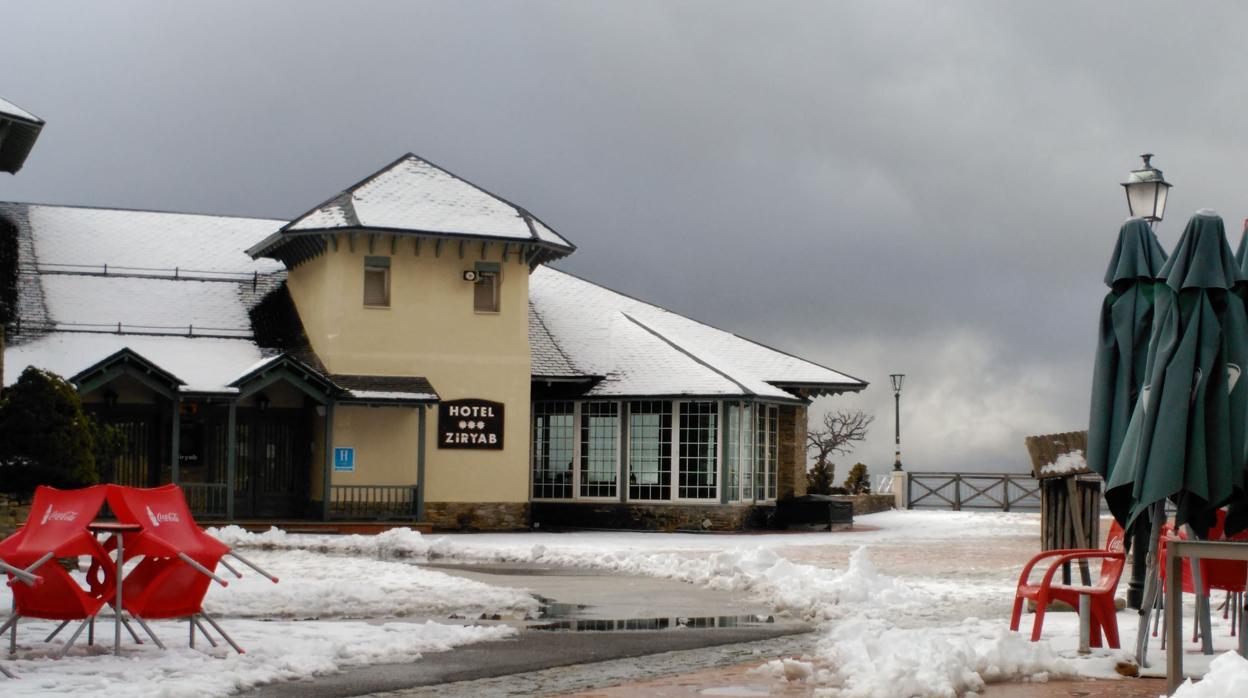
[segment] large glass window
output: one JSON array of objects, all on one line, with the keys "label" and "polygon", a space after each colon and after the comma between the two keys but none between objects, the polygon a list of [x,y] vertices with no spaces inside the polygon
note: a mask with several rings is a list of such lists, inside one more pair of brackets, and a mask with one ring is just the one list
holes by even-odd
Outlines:
[{"label": "large glass window", "polygon": [[669,500],[671,447],[672,443],[672,420],[671,403],[664,401],[638,401],[630,403],[629,416],[629,498],[637,500]]},{"label": "large glass window", "polygon": [[778,448],[778,406],[767,406],[767,433],[768,439],[767,462],[767,499],[773,500],[777,498]]},{"label": "large glass window", "polygon": [[726,438],[724,456],[726,467],[726,494],[728,501],[751,501],[754,497],[754,488],[753,477],[755,457],[754,447],[755,439],[754,405],[750,403],[726,402],[725,407]]},{"label": "large glass window", "polygon": [[573,494],[573,466],[575,438],[573,403],[565,401],[553,402],[538,402],[533,404],[533,498],[571,498]]},{"label": "large glass window", "polygon": [[756,405],[754,447],[755,458],[754,497],[758,500],[775,499],[777,483],[776,476],[776,459],[778,452],[776,442],[778,418],[777,406],[772,405]]},{"label": "large glass window", "polygon": [[581,404],[580,443],[580,497],[617,497],[619,405],[613,402],[586,402]]},{"label": "large glass window", "polygon": [[726,402],[724,407],[725,413],[725,447],[724,451],[725,473],[725,494],[728,501],[740,501],[741,460],[740,445],[741,423],[741,404],[736,402]]},{"label": "large glass window", "polygon": [[681,402],[679,408],[679,438],[678,497],[684,499],[713,499],[717,497],[717,476],[718,402]]}]

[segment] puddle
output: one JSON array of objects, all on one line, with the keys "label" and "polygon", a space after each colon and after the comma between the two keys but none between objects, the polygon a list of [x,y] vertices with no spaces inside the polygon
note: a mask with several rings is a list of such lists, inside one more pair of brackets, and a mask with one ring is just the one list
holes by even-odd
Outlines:
[{"label": "puddle", "polygon": [[775,622],[774,616],[748,615],[730,616],[678,617],[615,619],[568,619],[530,625],[526,629],[540,631],[593,632],[654,631],[664,630],[734,628],[756,626]]}]

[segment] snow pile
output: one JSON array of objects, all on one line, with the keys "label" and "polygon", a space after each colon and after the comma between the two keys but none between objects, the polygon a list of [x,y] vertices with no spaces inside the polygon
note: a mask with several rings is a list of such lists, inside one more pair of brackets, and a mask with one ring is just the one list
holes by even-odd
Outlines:
[{"label": "snow pile", "polygon": [[61,695],[124,695],[139,698],[171,698],[230,695],[266,683],[323,675],[354,666],[415,661],[424,653],[444,651],[463,644],[508,638],[517,632],[513,628],[391,622],[380,625],[359,621],[335,622],[330,629],[325,623],[234,621],[223,622],[231,636],[248,651],[242,656],[220,647],[209,650],[201,637],[198,649],[193,650],[173,640],[185,638],[185,623],[154,622],[155,633],[169,640],[169,650],[126,644],[121,657],[112,656],[111,645],[75,646],[63,661],[49,658],[60,646],[59,639],[50,645],[39,641],[54,625],[34,622],[22,625],[19,637],[32,642],[31,648],[19,652],[20,659],[6,661],[6,667],[18,674],[22,680],[1,679],[6,697]]},{"label": "snow pile", "polygon": [[1248,661],[1234,652],[1225,652],[1214,659],[1210,665],[1210,670],[1201,681],[1194,683],[1189,679],[1182,684],[1174,694],[1174,698],[1241,698],[1248,694]]},{"label": "snow pile", "polygon": [[[539,603],[532,595],[514,588],[493,586],[405,563],[356,557],[331,557],[303,550],[287,550],[280,552],[255,552],[247,557],[280,579],[277,585],[247,570],[242,579],[230,579],[229,588],[212,585],[204,604],[209,612],[226,616],[268,618],[384,618],[459,615],[473,618],[482,614],[521,617],[537,613]],[[399,534],[388,538],[400,542],[412,542]],[[378,542],[377,548],[389,550],[387,542]]]},{"label": "snow pile", "polygon": [[831,695],[859,698],[890,698],[894,696],[951,696],[982,690],[987,683],[1015,680],[1046,681],[1051,675],[1067,676],[1076,673],[1070,663],[1054,654],[1047,643],[1030,643],[1020,634],[1007,632],[1000,623],[970,619],[950,627],[899,628],[882,619],[861,619],[837,623],[819,643],[816,653],[821,669],[817,675],[819,682],[833,689]]},{"label": "snow pile", "polygon": [[233,524],[220,528],[209,528],[207,532],[231,547],[271,550],[302,550],[323,553],[337,553],[357,555],[365,554],[380,557],[424,557],[428,551],[429,545],[419,532],[408,528],[393,528],[377,535],[324,535],[290,534],[274,526],[262,533],[253,533]]},{"label": "snow pile", "polygon": [[1081,451],[1072,451],[1059,455],[1053,463],[1043,465],[1040,469],[1041,475],[1050,476],[1083,473],[1089,472],[1085,454]]}]

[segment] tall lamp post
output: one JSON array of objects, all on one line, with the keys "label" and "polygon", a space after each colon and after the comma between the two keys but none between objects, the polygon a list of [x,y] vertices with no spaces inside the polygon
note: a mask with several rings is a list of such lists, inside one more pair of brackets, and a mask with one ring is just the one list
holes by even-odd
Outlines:
[{"label": "tall lamp post", "polygon": [[900,413],[899,409],[900,399],[900,394],[904,380],[906,374],[889,374],[895,394],[895,456],[894,471],[902,471],[900,440]]},{"label": "tall lamp post", "polygon": [[[1162,220],[1171,184],[1166,181],[1161,171],[1151,165],[1152,153],[1141,154],[1144,167],[1130,172],[1126,181],[1121,183],[1125,190],[1130,216],[1146,219],[1153,228]],[[1132,563],[1127,595],[1128,607],[1138,609],[1142,603],[1143,597],[1151,523],[1146,517],[1139,517],[1131,533]]]}]

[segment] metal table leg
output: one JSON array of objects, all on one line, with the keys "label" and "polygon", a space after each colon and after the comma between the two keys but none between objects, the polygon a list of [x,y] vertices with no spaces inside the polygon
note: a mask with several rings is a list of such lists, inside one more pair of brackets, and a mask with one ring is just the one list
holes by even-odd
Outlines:
[{"label": "metal table leg", "polygon": [[117,553],[115,583],[116,587],[114,634],[114,656],[120,656],[121,633],[123,606],[123,586],[122,581],[124,557],[124,536],[119,533],[115,535],[117,542]]}]

